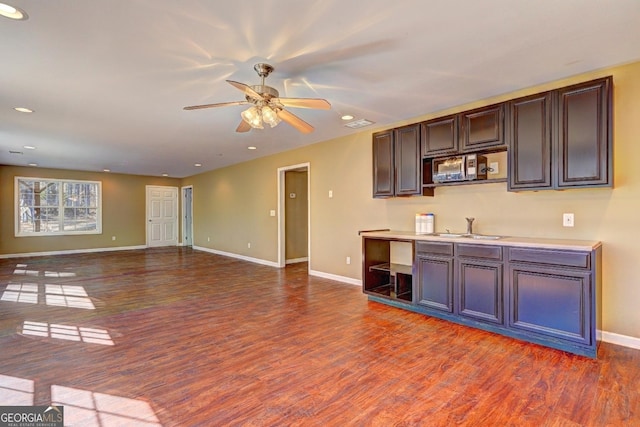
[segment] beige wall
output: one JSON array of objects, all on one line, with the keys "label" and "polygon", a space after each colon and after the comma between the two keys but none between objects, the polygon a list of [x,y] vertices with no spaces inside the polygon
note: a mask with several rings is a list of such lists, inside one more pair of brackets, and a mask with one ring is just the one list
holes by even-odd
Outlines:
[{"label": "beige wall", "polygon": [[[158,185],[179,187],[181,182],[177,179],[106,173],[99,173],[20,167],[0,166],[0,255],[40,252],[137,246],[146,244],[146,215],[145,211],[146,185]],[[102,234],[65,236],[21,237],[14,237],[14,176],[86,180],[101,181],[103,195],[102,200],[103,212]],[[112,236],[116,236],[116,240],[112,241]]]},{"label": "beige wall", "polygon": [[[608,75],[614,75],[614,141],[615,188],[511,193],[506,191],[506,183],[499,183],[437,188],[434,197],[372,199],[372,180],[371,133],[377,129],[309,146],[185,179],[183,185],[194,184],[195,244],[207,247],[275,262],[277,258],[277,219],[269,216],[269,210],[277,208],[277,168],[310,162],[311,270],[357,279],[361,278],[361,250],[358,230],[380,228],[412,231],[416,212],[433,212],[436,216],[436,229],[465,230],[465,216],[475,216],[475,231],[482,233],[600,240],[604,242],[603,327],[605,331],[640,338],[640,310],[636,309],[640,296],[640,280],[635,269],[640,256],[637,227],[640,209],[640,169],[631,163],[640,157],[640,120],[640,63],[634,63],[539,86],[394,124],[396,126],[480,106]],[[576,227],[563,228],[561,219],[564,212],[574,212]],[[506,160],[501,158],[500,173],[506,172]],[[351,266],[345,263],[346,256],[351,257]],[[333,199],[328,197],[328,190],[333,190]]]}]

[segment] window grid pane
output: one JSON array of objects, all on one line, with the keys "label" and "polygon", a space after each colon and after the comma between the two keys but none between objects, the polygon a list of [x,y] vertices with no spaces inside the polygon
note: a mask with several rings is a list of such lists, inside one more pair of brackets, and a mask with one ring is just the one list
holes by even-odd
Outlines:
[{"label": "window grid pane", "polygon": [[100,232],[100,183],[87,181],[45,180],[34,178],[16,178],[16,189],[18,193],[16,235],[51,234],[94,234]]}]

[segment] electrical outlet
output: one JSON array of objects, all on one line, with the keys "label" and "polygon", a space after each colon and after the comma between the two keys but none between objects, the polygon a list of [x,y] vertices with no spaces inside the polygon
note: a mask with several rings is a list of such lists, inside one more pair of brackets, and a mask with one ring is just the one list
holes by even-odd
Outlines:
[{"label": "electrical outlet", "polygon": [[116,236],[112,236],[112,241],[115,241],[116,240]]},{"label": "electrical outlet", "polygon": [[249,248],[251,248],[251,243],[248,243],[247,246]]},{"label": "electrical outlet", "polygon": [[333,191],[331,190],[329,190],[328,195],[329,198],[333,198]]},{"label": "electrical outlet", "polygon": [[563,226],[566,227],[574,227],[574,214],[572,213],[564,213],[563,216]]},{"label": "electrical outlet", "polygon": [[346,264],[349,264],[347,265],[351,264],[351,259],[348,255],[346,258]]}]

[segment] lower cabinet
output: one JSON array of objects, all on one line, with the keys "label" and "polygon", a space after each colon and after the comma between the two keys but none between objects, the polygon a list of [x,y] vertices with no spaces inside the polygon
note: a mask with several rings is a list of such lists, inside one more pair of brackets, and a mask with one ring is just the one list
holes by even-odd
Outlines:
[{"label": "lower cabinet", "polygon": [[[592,273],[591,258],[584,253],[537,250],[514,250],[510,252],[511,263],[509,268],[510,296],[509,327],[542,337],[556,338],[589,346],[595,342],[594,304],[595,298],[594,277]],[[567,258],[564,265],[558,265],[556,259]]]},{"label": "lower cabinet", "polygon": [[454,277],[453,244],[436,242],[430,243],[424,243],[420,242],[416,244],[416,256],[418,292],[417,304],[433,309],[448,313],[453,313],[454,309]]},{"label": "lower cabinet", "polygon": [[457,244],[456,271],[457,275],[456,282],[458,287],[457,298],[457,312],[461,316],[480,321],[495,324],[503,324],[504,320],[503,311],[503,271],[502,248],[495,246],[485,246]]},{"label": "lower cabinet", "polygon": [[[404,302],[413,302],[414,289],[413,280],[413,270],[412,266],[392,262],[391,251],[392,241],[387,239],[369,239],[365,238],[363,241],[363,292],[368,294]],[[412,246],[414,242],[405,242]]]},{"label": "lower cabinet", "polygon": [[413,311],[577,354],[595,358],[597,353],[596,329],[601,328],[601,245],[590,251],[564,250],[436,241],[415,241],[413,270],[406,267],[400,268],[389,263],[389,240],[365,239],[363,290],[372,299]]}]

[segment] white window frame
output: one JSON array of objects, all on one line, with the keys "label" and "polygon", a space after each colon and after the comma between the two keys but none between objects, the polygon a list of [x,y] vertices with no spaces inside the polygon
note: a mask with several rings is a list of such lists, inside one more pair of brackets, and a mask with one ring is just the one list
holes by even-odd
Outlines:
[{"label": "white window frame", "polygon": [[[102,181],[79,180],[33,177],[18,177],[17,175],[14,179],[14,203],[15,237],[59,236],[62,235],[87,235],[102,234]],[[61,221],[64,222],[64,194],[62,193],[65,183],[82,184],[93,184],[97,185],[96,230],[76,231],[63,231],[63,223],[61,226],[62,231],[52,231],[26,232],[20,230],[20,216],[21,212],[20,201],[20,193],[19,182],[22,181],[38,181],[55,182],[59,184],[61,193],[59,199],[58,209],[61,213]]]}]

